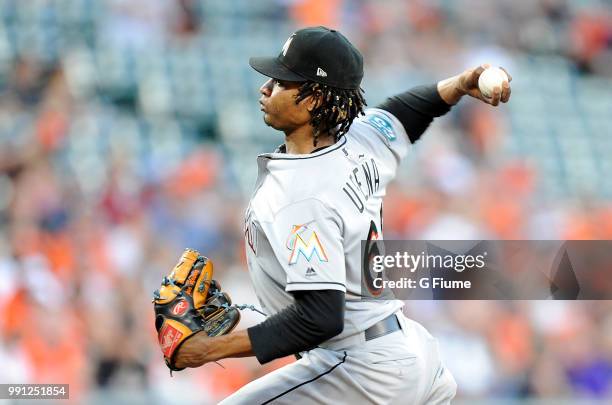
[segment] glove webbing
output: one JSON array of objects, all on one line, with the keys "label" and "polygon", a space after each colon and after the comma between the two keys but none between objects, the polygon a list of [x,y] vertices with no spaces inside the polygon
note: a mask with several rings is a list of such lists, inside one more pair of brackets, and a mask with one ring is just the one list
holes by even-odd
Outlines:
[{"label": "glove webbing", "polygon": [[[243,310],[248,309],[259,313],[264,316],[268,316],[268,315],[255,307],[254,305],[250,304],[233,304],[235,305],[222,304],[221,307],[227,312],[228,312],[230,308],[235,308],[239,310]],[[219,291],[215,291],[210,294],[216,297],[218,297],[223,295],[223,293]]]},{"label": "glove webbing", "polygon": [[225,310],[228,312],[229,308],[233,307],[239,310],[243,310],[248,309],[259,313],[264,316],[268,316],[267,314],[258,309],[253,305],[245,304],[235,304],[231,306],[229,306],[226,304],[224,304]]}]

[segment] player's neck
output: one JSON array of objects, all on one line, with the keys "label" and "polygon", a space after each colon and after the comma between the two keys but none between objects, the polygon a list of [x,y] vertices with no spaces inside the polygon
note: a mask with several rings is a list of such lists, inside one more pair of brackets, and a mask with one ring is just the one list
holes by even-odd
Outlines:
[{"label": "player's neck", "polygon": [[313,132],[311,127],[303,127],[289,133],[285,133],[285,139],[286,153],[291,154],[309,154],[316,149],[334,144],[335,142],[333,137],[329,135],[320,135],[317,140],[317,145],[314,147],[313,138]]}]

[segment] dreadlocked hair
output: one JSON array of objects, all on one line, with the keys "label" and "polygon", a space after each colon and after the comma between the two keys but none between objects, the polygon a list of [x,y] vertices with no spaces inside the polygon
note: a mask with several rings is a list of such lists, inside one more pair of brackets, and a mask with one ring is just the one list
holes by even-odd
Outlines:
[{"label": "dreadlocked hair", "polygon": [[299,91],[296,97],[296,104],[310,96],[314,97],[316,101],[316,106],[311,112],[311,119],[310,123],[314,129],[313,143],[316,148],[319,135],[328,133],[337,141],[340,136],[347,132],[354,119],[359,115],[363,115],[363,109],[367,105],[361,88],[354,90],[341,89],[318,83],[311,81],[307,81],[300,86]]}]

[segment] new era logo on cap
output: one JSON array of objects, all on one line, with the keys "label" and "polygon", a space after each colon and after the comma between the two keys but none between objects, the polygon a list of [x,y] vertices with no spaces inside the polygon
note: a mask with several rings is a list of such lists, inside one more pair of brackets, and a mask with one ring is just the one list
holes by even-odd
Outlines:
[{"label": "new era logo on cap", "polygon": [[320,77],[327,77],[327,73],[322,69],[319,67],[317,70],[316,75]]}]

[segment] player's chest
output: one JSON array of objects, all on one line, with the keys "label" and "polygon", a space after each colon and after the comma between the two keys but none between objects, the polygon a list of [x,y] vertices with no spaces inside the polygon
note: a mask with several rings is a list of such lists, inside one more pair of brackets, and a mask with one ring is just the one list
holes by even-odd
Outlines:
[{"label": "player's chest", "polygon": [[284,198],[279,192],[277,187],[275,187],[273,179],[268,177],[257,184],[256,188],[247,207],[244,218],[244,235],[247,252],[259,257],[262,244],[266,239],[266,237],[263,224],[273,222],[274,213]]}]

